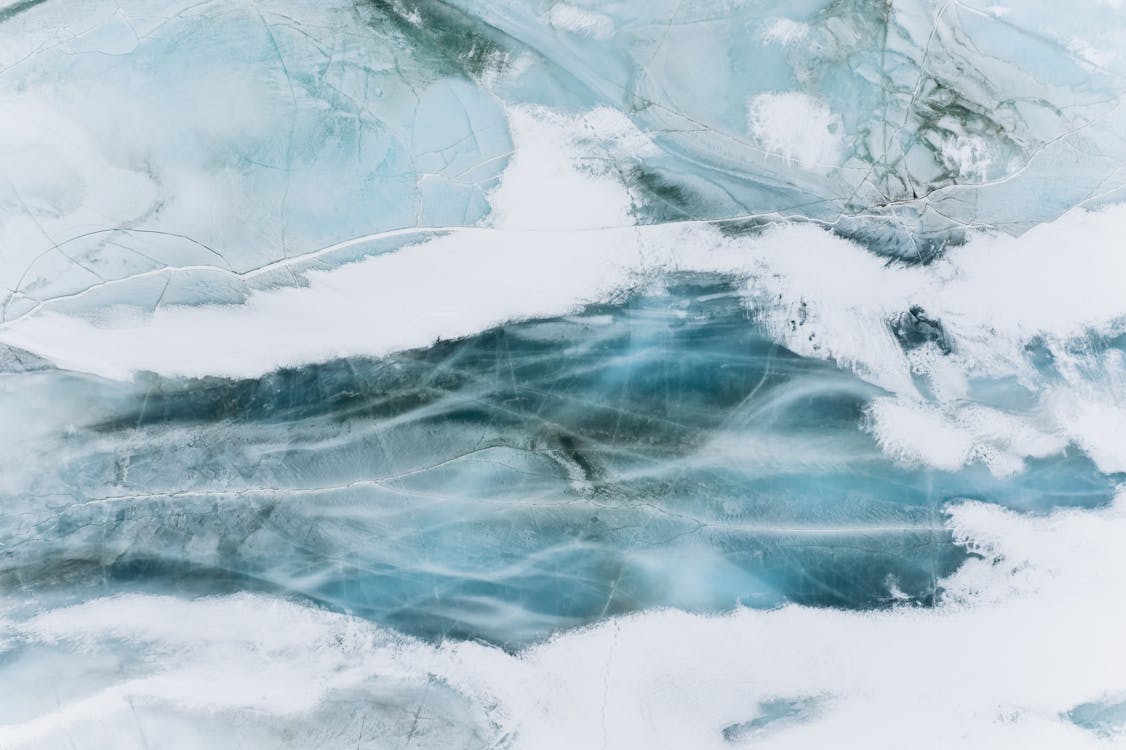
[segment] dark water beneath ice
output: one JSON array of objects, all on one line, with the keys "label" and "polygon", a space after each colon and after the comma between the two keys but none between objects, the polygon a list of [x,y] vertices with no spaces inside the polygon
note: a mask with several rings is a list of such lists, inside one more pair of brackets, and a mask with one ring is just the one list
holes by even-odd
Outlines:
[{"label": "dark water beneath ice", "polygon": [[[42,425],[21,456],[9,456],[0,578],[4,590],[64,600],[123,590],[200,594],[239,590],[266,591],[346,611],[424,638],[478,638],[512,647],[616,614],[663,606],[710,612],[787,603],[850,608],[881,608],[905,600],[927,607],[940,595],[939,584],[966,556],[943,525],[943,506],[968,496],[1036,512],[1064,505],[1095,506],[1111,498],[1114,484],[1078,452],[1030,462],[1024,474],[998,480],[980,465],[952,473],[905,466],[888,460],[865,430],[864,403],[881,391],[824,361],[802,358],[768,341],[740,298],[735,281],[709,276],[673,276],[658,288],[569,317],[520,323],[378,360],[345,360],[273,373],[258,380],[173,380],[141,375],[133,384],[112,384],[52,371],[4,375],[36,395]],[[79,401],[89,420],[51,422]],[[995,398],[1020,399],[1017,386],[992,384]]]}]

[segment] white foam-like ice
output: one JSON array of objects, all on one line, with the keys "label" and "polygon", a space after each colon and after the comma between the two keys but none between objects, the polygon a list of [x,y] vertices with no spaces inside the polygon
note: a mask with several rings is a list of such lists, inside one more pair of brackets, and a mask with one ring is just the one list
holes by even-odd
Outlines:
[{"label": "white foam-like ice", "polygon": [[579,7],[568,3],[559,2],[552,5],[549,12],[549,23],[554,28],[598,39],[609,39],[614,31],[614,24],[611,18],[588,8]]},{"label": "white foam-like ice", "polygon": [[768,24],[762,33],[764,41],[780,44],[786,46],[792,45],[805,39],[809,33],[808,25],[785,18],[779,18]]},{"label": "white foam-like ice", "polygon": [[[842,146],[840,132],[842,128],[839,116],[833,113],[825,103],[807,94],[796,92],[758,94],[748,102],[747,113],[749,130],[768,153],[778,156],[807,170],[823,173],[827,173],[840,164]],[[794,34],[792,29],[782,33]]]},{"label": "white foam-like ice", "polygon": [[614,163],[609,157],[615,141],[623,141],[630,150],[640,155],[654,150],[621,113],[604,108],[591,111],[579,117],[570,117],[539,108],[513,107],[508,111],[510,128],[517,148],[497,188],[489,196],[493,211],[489,220],[489,226],[509,230],[552,231],[623,227],[632,224],[630,197],[613,171]]},{"label": "white foam-like ice", "polygon": [[[981,461],[997,477],[1010,476],[1024,470],[1024,458],[1040,458],[1061,452],[1068,444],[1067,438],[1054,432],[1038,429],[1030,416],[1018,416],[975,404],[943,409],[927,403],[900,398],[882,397],[871,400],[867,411],[879,445],[888,454],[907,463],[925,465],[954,472],[974,461]],[[1075,434],[1087,434],[1081,427]]]},{"label": "white foam-like ice", "polygon": [[1090,456],[1102,472],[1126,472],[1126,442],[1122,437],[1126,432],[1126,369],[1121,351],[1112,350],[1102,355],[1088,357],[1087,365],[1094,364],[1093,373],[1085,377],[1073,372],[1067,372],[1069,381],[1066,385],[1051,389],[1045,399],[1048,409],[1059,431],[1073,440]]}]

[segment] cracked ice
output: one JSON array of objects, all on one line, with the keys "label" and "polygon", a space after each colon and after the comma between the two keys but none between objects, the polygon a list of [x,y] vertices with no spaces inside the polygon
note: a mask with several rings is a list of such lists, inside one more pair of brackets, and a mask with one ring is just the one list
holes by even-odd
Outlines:
[{"label": "cracked ice", "polygon": [[1122,648],[1126,366],[1124,93],[1126,22],[1117,3],[991,5],[972,0],[553,2],[549,0],[233,0],[0,0],[0,689],[0,746],[15,748],[815,748],[1104,748],[1126,743],[1126,662]]}]

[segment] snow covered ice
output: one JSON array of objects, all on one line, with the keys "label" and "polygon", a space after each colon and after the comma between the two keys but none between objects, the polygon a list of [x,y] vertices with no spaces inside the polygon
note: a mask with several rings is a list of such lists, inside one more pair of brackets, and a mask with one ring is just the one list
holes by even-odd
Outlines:
[{"label": "snow covered ice", "polygon": [[1109,0],[1005,5],[937,0],[554,2],[543,0],[192,0],[0,0],[0,748],[1052,748],[1126,747],[1126,439],[1126,9]]}]

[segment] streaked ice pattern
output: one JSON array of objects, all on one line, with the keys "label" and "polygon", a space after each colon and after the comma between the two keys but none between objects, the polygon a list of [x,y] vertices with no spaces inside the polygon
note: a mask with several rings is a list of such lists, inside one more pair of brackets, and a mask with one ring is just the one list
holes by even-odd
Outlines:
[{"label": "streaked ice pattern", "polygon": [[1126,373],[1126,9],[1116,0],[1001,3],[972,0],[474,0],[0,0],[0,748],[692,748],[1126,748]]}]

